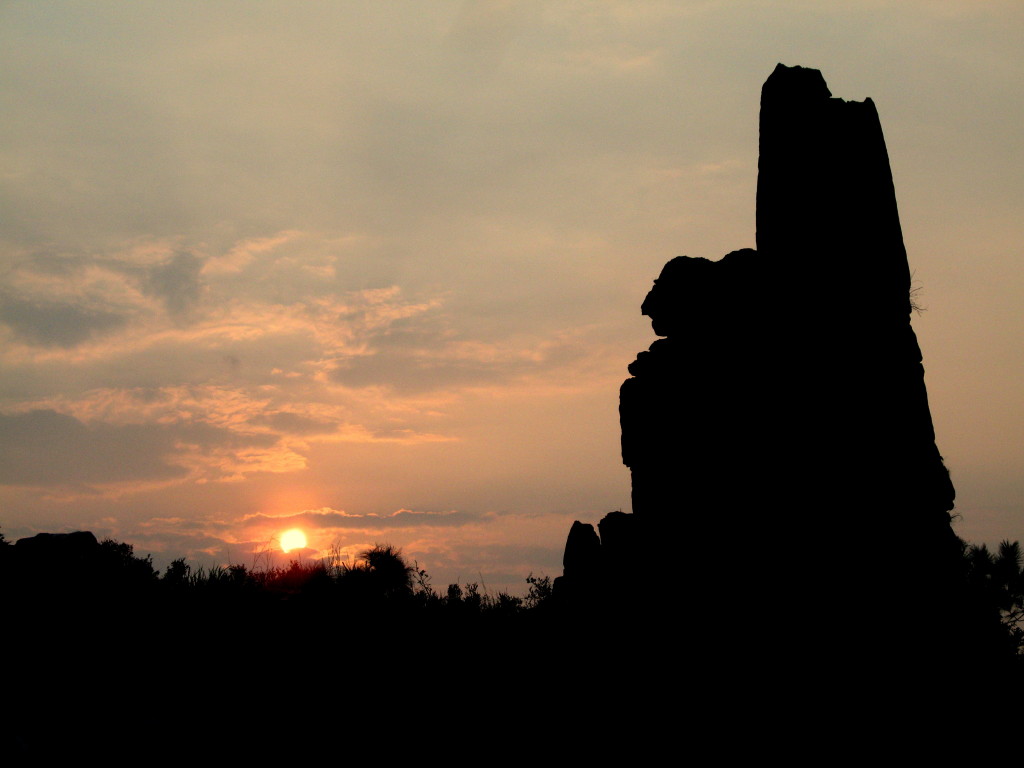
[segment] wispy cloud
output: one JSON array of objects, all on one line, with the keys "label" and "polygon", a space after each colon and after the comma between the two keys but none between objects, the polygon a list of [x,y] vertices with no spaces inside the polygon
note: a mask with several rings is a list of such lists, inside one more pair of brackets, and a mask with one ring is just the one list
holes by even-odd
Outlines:
[{"label": "wispy cloud", "polygon": [[317,510],[309,510],[293,514],[278,516],[259,514],[247,516],[242,521],[243,526],[269,524],[283,526],[301,525],[319,529],[344,529],[381,530],[397,528],[442,527],[456,527],[474,523],[488,522],[489,516],[471,514],[455,511],[432,512],[402,509],[388,514],[374,514],[356,515],[328,508]]}]

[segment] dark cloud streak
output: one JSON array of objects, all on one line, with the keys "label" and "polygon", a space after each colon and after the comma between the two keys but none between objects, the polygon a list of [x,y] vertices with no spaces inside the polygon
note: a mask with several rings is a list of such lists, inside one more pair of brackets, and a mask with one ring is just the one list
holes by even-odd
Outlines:
[{"label": "dark cloud streak", "polygon": [[88,425],[71,416],[47,409],[40,409],[25,413],[0,416],[0,484],[57,487],[148,480],[169,480],[185,478],[187,470],[172,461],[184,443],[202,448],[227,447],[242,449],[252,446],[267,447],[278,441],[274,435],[242,435],[210,425],[189,423],[165,424]]},{"label": "dark cloud streak", "polygon": [[39,410],[0,418],[0,484],[57,486],[145,479],[172,479],[184,476],[185,469],[165,463],[164,457],[171,453],[174,446],[173,435],[169,430],[138,425],[90,428],[72,417],[49,410]]},{"label": "dark cloud streak", "polygon": [[183,316],[199,299],[201,291],[200,274],[203,264],[202,260],[191,254],[179,253],[152,270],[145,281],[144,286],[147,292],[160,298],[172,316]]},{"label": "dark cloud streak", "polygon": [[18,339],[33,345],[47,347],[72,348],[98,335],[115,330],[126,324],[128,318],[124,315],[109,311],[95,309],[68,303],[57,302],[39,298],[27,299],[11,293],[0,294],[0,320],[10,328]]}]

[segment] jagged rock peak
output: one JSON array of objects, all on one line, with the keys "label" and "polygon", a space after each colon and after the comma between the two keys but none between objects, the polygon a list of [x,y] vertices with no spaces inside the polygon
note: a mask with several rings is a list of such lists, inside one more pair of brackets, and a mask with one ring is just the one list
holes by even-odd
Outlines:
[{"label": "jagged rock peak", "polygon": [[832,98],[832,95],[820,71],[800,66],[788,67],[780,62],[764,84],[762,91],[762,99],[766,93],[774,98],[807,100]]}]

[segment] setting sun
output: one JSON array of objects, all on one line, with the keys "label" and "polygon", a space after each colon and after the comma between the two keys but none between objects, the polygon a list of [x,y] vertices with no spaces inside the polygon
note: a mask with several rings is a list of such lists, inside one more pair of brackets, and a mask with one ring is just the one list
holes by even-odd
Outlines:
[{"label": "setting sun", "polygon": [[295,549],[305,548],[307,545],[307,539],[304,533],[298,529],[292,529],[283,533],[280,538],[281,547],[283,552],[287,553]]}]

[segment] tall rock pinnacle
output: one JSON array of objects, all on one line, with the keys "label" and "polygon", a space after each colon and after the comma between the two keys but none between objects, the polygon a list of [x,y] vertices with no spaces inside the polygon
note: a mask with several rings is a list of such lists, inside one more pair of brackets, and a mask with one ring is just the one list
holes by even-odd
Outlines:
[{"label": "tall rock pinnacle", "polygon": [[823,279],[842,278],[838,283],[828,285],[842,297],[857,297],[860,301],[885,302],[875,310],[907,314],[910,281],[889,161],[877,111],[871,98],[859,103],[832,98],[819,71],[779,65],[762,87],[759,170],[757,197],[757,248],[766,256],[783,256],[799,270],[815,270]]},{"label": "tall rock pinnacle", "polygon": [[888,157],[874,102],[849,102],[832,98],[819,71],[779,65],[762,87],[757,217],[758,258],[770,265],[771,279],[763,285],[777,305],[761,308],[770,330],[783,338],[777,343],[779,368],[774,395],[791,413],[778,427],[789,433],[788,448],[819,476],[811,485],[819,493],[833,495],[842,487],[841,508],[868,510],[892,505],[885,517],[893,524],[929,514],[944,521],[953,504],[953,489],[937,451],[921,366],[921,353],[911,326],[910,280]]},{"label": "tall rock pinnacle", "polygon": [[775,648],[822,648],[842,630],[847,653],[884,654],[909,641],[908,600],[953,625],[960,545],[949,524],[955,493],[935,443],[920,351],[911,323],[910,281],[889,161],[875,103],[834,99],[818,70],[778,65],[762,89],[757,207],[757,248],[732,252],[717,262],[681,256],[667,263],[641,307],[659,338],[631,364],[620,394],[623,462],[631,469],[633,493],[632,533],[639,545],[668,541],[679,553],[677,560],[632,564],[666,590],[681,589],[709,646],[722,643],[720,631],[741,598],[750,621],[773,627]]}]

